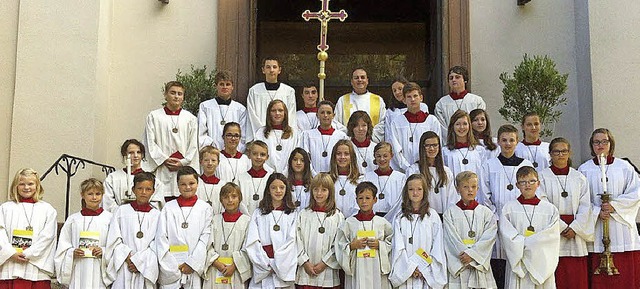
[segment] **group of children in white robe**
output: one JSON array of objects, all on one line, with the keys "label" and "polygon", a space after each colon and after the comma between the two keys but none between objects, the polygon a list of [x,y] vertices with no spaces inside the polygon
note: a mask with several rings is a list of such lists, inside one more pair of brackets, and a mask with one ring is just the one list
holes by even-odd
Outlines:
[{"label": "group of children in white robe", "polygon": [[[36,172],[24,170],[16,174],[11,201],[1,205],[7,246],[0,246],[0,256],[6,256],[0,268],[0,285],[31,281],[37,289],[56,273],[59,282],[74,288],[185,288],[330,288],[342,285],[346,288],[501,288],[505,281],[508,288],[553,288],[562,281],[556,275],[586,279],[588,252],[602,252],[602,242],[593,238],[596,220],[609,219],[615,229],[612,251],[633,253],[640,249],[640,241],[626,225],[638,204],[638,181],[627,163],[614,159],[611,133],[596,130],[590,141],[593,155],[606,154],[608,166],[625,177],[612,176],[614,200],[609,204],[596,202],[598,160],[585,162],[578,172],[570,168],[568,141],[558,138],[550,144],[540,141],[540,118],[534,114],[523,117],[524,140],[519,144],[517,128],[509,125],[500,128],[497,141],[493,138],[482,98],[465,91],[466,72],[455,66],[448,74],[451,93],[439,101],[433,116],[424,105],[421,89],[416,83],[393,83],[395,100],[405,103],[386,110],[375,94],[368,94],[365,70],[355,69],[352,81],[354,92],[337,107],[328,101],[317,102],[317,91],[312,84],[303,88],[304,109],[295,114],[295,95],[288,85],[277,82],[280,66],[276,60],[266,60],[262,69],[267,81],[252,86],[247,109],[231,99],[232,83],[222,72],[216,79],[219,97],[201,103],[198,128],[193,115],[181,109],[185,88],[172,81],[165,88],[165,110],[150,113],[144,135],[158,181],[149,173],[141,172],[146,146],[132,139],[121,147],[122,157],[130,156],[131,164],[124,170],[111,173],[104,182],[105,197],[94,179],[82,184],[83,211],[67,218],[55,255],[55,210],[40,199],[42,191]],[[372,114],[359,110],[346,111],[345,101],[379,109]],[[200,164],[202,176],[188,165]],[[640,258],[632,253],[626,263]]]},{"label": "group of children in white robe", "polygon": [[[293,284],[306,288],[335,288],[341,284],[340,270],[344,271],[343,288],[443,288],[447,284],[452,288],[496,288],[489,262],[492,248],[497,236],[497,224],[492,211],[475,200],[479,185],[478,175],[465,170],[454,180],[461,200],[444,211],[443,222],[429,201],[432,188],[423,175],[418,173],[408,177],[402,189],[397,216],[391,222],[375,213],[374,207],[382,194],[372,182],[364,181],[355,187],[354,197],[358,207],[357,214],[345,215],[337,208],[335,181],[329,173],[320,173],[310,180],[308,206],[299,208],[294,200],[292,185],[283,174],[274,173],[269,176],[259,204],[250,217],[240,211],[244,196],[237,184],[229,182],[220,189],[219,200],[225,211],[214,215],[212,206],[197,197],[199,175],[191,167],[183,167],[177,173],[178,198],[165,204],[160,212],[149,203],[154,193],[155,179],[152,174],[144,172],[135,175],[132,188],[135,198],[131,203],[120,205],[112,214],[100,207],[104,188],[99,180],[89,179],[81,183],[82,211],[67,218],[55,252],[55,210],[41,199],[43,191],[35,172],[27,169],[17,173],[12,200],[2,205],[3,229],[14,239],[20,234],[33,238],[30,246],[19,246],[6,240],[2,251],[16,252],[0,266],[0,276],[36,281],[47,280],[56,273],[59,282],[73,288],[154,288],[210,288],[293,288]],[[558,212],[553,205],[539,200],[535,195],[538,183],[537,172],[531,166],[518,170],[517,185],[523,194],[515,201],[507,202],[499,224],[508,261],[517,277],[514,282],[530,283],[553,274],[559,240]],[[37,207],[46,214],[39,213],[27,218]],[[25,204],[32,204],[28,211]]]}]

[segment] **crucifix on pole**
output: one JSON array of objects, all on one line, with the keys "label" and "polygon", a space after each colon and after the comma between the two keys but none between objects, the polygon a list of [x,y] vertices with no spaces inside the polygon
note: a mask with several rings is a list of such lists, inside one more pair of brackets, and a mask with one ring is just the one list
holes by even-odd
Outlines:
[{"label": "crucifix on pole", "polygon": [[338,12],[333,12],[329,10],[329,0],[320,0],[322,4],[322,9],[317,12],[311,12],[307,10],[303,12],[302,17],[307,22],[312,19],[317,19],[321,23],[320,36],[320,42],[317,48],[320,52],[317,54],[317,58],[320,62],[320,70],[318,74],[319,82],[319,99],[324,101],[324,81],[326,77],[325,70],[325,62],[328,58],[327,50],[329,49],[327,42],[327,38],[328,22],[333,19],[339,19],[342,23],[348,16],[346,12],[343,8]]}]

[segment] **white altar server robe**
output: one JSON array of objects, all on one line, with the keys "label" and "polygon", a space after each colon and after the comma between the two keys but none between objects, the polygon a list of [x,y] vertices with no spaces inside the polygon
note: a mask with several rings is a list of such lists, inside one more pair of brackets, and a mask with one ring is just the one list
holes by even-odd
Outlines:
[{"label": "white altar server robe", "polygon": [[[505,279],[505,288],[516,289],[534,288],[539,289],[555,289],[555,272],[559,259],[560,234],[559,227],[559,217],[558,210],[550,203],[542,199],[538,205],[523,205],[516,199],[505,204],[499,222],[499,234],[503,244],[507,265]],[[524,233],[529,225],[535,227],[535,234],[525,237]]]},{"label": "white altar server robe", "polygon": [[[303,132],[300,145],[303,149],[309,153],[312,171],[319,173],[322,172],[328,172],[330,168],[331,153],[336,143],[342,139],[348,139],[347,135],[343,132],[338,130],[335,130],[332,135],[322,135],[318,129],[311,129]],[[323,152],[327,152],[326,157],[323,156]]]},{"label": "white altar server robe", "polygon": [[245,172],[251,168],[251,161],[245,154],[241,154],[241,158],[226,157],[221,152],[220,157],[219,165],[216,171],[215,175],[219,177],[222,183],[231,182],[238,184],[238,176],[243,172]]},{"label": "white altar server robe", "polygon": [[[113,213],[119,206],[127,203],[135,199],[135,195],[132,191],[134,175],[130,178],[132,183],[128,186],[127,181],[127,173],[123,170],[116,170],[107,176],[103,184],[104,189],[103,202],[103,208],[108,211]],[[154,207],[160,210],[165,205],[164,194],[164,188],[161,182],[156,182],[154,187],[155,191],[150,200],[150,204]]]},{"label": "white altar server robe", "polygon": [[[491,255],[497,236],[498,227],[492,211],[483,205],[478,205],[474,210],[463,210],[457,206],[450,207],[445,213],[443,217],[444,231],[445,235],[444,239],[447,258],[447,263],[450,289],[485,288],[497,288],[490,265]],[[461,251],[472,257],[472,261],[465,267],[459,259]],[[469,231],[475,231],[475,237],[469,237]],[[474,240],[472,244],[467,240]],[[465,243],[466,240],[469,244]]]},{"label": "white altar server robe", "polygon": [[373,211],[377,213],[386,213],[390,211],[393,206],[401,202],[401,196],[405,181],[405,175],[399,171],[393,170],[390,176],[385,175],[381,176],[374,171],[369,172],[364,175],[363,181],[371,181],[378,189],[377,201],[373,207]]},{"label": "white altar server robe", "polygon": [[[180,207],[176,199],[167,203],[160,216],[157,235],[157,248],[160,271],[158,282],[161,288],[202,288],[202,282],[201,277],[204,276],[207,247],[211,231],[212,209],[207,203],[198,199],[193,207]],[[188,249],[185,260],[181,262],[176,253],[170,252],[170,247],[179,245],[187,245]],[[184,262],[195,271],[191,274],[182,274],[177,267]],[[181,225],[184,221],[188,223],[188,228],[182,228]]]},{"label": "white altar server robe", "polygon": [[[99,216],[84,216],[79,212],[68,217],[61,230],[56,251],[55,263],[56,273],[58,282],[72,289],[77,288],[106,288],[107,285],[103,279],[103,264],[106,264],[105,255],[107,236],[112,215],[110,212],[105,210]],[[79,248],[80,233],[83,231],[99,232],[99,246],[103,252],[102,257],[74,258],[74,250]]]},{"label": "white altar server robe", "polygon": [[[245,241],[245,250],[252,264],[252,278],[248,288],[260,288],[264,289],[281,288],[293,288],[296,275],[297,261],[297,256],[298,252],[296,244],[297,218],[297,213],[293,212],[287,215],[284,211],[273,210],[270,214],[263,215],[261,210],[255,210],[250,221],[247,237]],[[274,258],[269,258],[262,247],[272,244],[274,252]],[[277,224],[281,228],[277,232],[272,228]]]},{"label": "white altar server robe", "polygon": [[[17,203],[13,201],[8,201],[0,205],[0,265],[0,280],[7,280],[20,278],[32,281],[49,280],[54,276],[54,257],[56,245],[57,227],[56,219],[57,213],[55,209],[49,204],[41,200],[35,203]],[[16,251],[11,244],[14,230],[25,230],[27,226],[33,226],[33,237],[31,246],[22,252],[29,261],[26,263],[18,263],[10,259]],[[30,216],[28,220],[26,216]]]},{"label": "white altar server robe", "polygon": [[[293,131],[289,138],[287,139],[282,138],[283,131],[275,129],[271,130],[268,138],[264,138],[264,133],[265,127],[262,127],[257,131],[254,139],[263,141],[268,145],[269,157],[266,162],[266,164],[277,172],[285,174],[288,170],[288,160],[292,151],[296,148],[300,146],[300,132],[292,127]],[[276,147],[281,144],[282,150],[278,151]]]},{"label": "white altar server robe", "polygon": [[[203,288],[230,289],[236,289],[245,288],[245,283],[251,276],[251,264],[245,251],[242,249],[249,225],[250,217],[244,214],[235,222],[225,222],[223,218],[222,214],[215,214],[212,219],[210,240],[207,245],[207,257]],[[215,281],[218,270],[212,265],[214,261],[221,257],[231,257],[236,268],[232,277],[232,282],[229,284],[216,284]],[[228,250],[222,250],[224,244],[228,244]]]},{"label": "white altar server robe", "polygon": [[[441,215],[450,207],[456,204],[461,199],[455,187],[455,177],[449,168],[445,166],[444,168],[448,181],[445,185],[437,188],[437,194],[436,191],[436,187],[439,180],[435,167],[429,167],[430,174],[433,176],[431,184],[432,189],[429,192],[428,197],[430,205],[437,213]],[[407,171],[406,177],[408,177],[412,174],[420,173],[418,164],[413,164]]]},{"label": "white altar server robe", "polygon": [[[482,145],[476,145],[478,146],[450,150],[445,145],[442,149],[442,153],[444,164],[451,169],[454,176],[457,176],[460,172],[467,171],[471,171],[477,174],[481,174],[482,166],[486,161],[487,151]],[[463,159],[467,159],[468,163],[463,165]]]},{"label": "white altar server robe", "polygon": [[425,121],[421,123],[410,123],[404,114],[396,115],[396,116],[391,121],[391,142],[394,152],[393,162],[397,165],[402,172],[405,172],[407,168],[418,161],[419,157],[419,152],[422,148],[419,147],[419,142],[422,134],[427,131],[433,131],[443,140],[440,124],[434,115],[428,115]]},{"label": "white altar server robe", "polygon": [[225,210],[220,201],[220,188],[226,184],[226,182],[219,181],[217,184],[209,184],[205,182],[201,179],[199,179],[197,193],[198,199],[202,200],[211,206],[213,210],[212,212],[215,216],[215,214],[220,214]]},{"label": "white altar server robe", "polygon": [[[376,169],[378,167],[374,163],[374,150],[377,143],[372,141],[371,141],[368,147],[358,147],[352,143],[353,148],[355,152],[358,166],[359,172],[363,175]],[[366,161],[366,167],[362,165]]]},{"label": "white altar server robe", "polygon": [[[239,124],[242,134],[239,145],[239,149],[243,148],[246,141],[247,121],[247,112],[245,106],[231,99],[230,105],[219,105],[216,99],[212,99],[201,102],[199,106],[198,116],[199,148],[209,145],[221,149],[224,147],[223,134],[223,128],[226,123],[235,122]],[[225,124],[220,123],[224,121]]]},{"label": "white altar server robe", "polygon": [[[332,287],[340,285],[339,272],[341,268],[335,256],[335,249],[337,232],[344,221],[344,217],[341,212],[337,211],[332,215],[328,216],[323,212],[316,212],[310,209],[305,209],[299,213],[297,241],[298,253],[298,268],[296,276],[296,285],[303,285],[325,287]],[[311,276],[304,271],[303,264],[308,261],[313,265],[323,262],[328,266],[325,270],[316,276]],[[321,226],[325,229],[324,234],[318,231]]]},{"label": "white altar server robe", "polygon": [[[540,173],[540,186],[539,191],[541,198],[544,198],[557,207],[560,215],[574,215],[574,220],[569,224],[565,223],[562,219],[559,219],[559,226],[561,232],[569,226],[576,234],[575,238],[569,239],[565,238],[561,238],[560,245],[560,256],[588,256],[587,243],[594,240],[596,216],[592,215],[591,204],[591,195],[588,183],[586,177],[576,170],[570,167],[568,175],[555,175],[551,169],[547,168]],[[568,197],[562,197],[563,187],[568,194]]]},{"label": "white altar server robe", "polygon": [[[390,289],[391,285],[388,280],[388,276],[391,271],[390,255],[392,246],[393,230],[391,224],[385,219],[375,215],[371,221],[360,221],[353,217],[348,217],[342,225],[338,232],[336,248],[336,257],[345,273],[345,280],[344,289],[351,289],[362,288],[373,289]],[[374,230],[379,243],[379,248],[376,252],[376,256],[372,258],[357,258],[356,250],[351,250],[349,245],[353,239],[355,239],[359,230]]]},{"label": "white altar server robe", "polygon": [[520,141],[516,147],[515,154],[519,157],[529,160],[534,166],[538,172],[550,167],[551,163],[551,158],[549,150],[549,142],[543,142],[539,145],[526,145]]},{"label": "white altar server robe", "polygon": [[[517,198],[521,194],[516,185],[517,180],[516,175],[519,168],[525,166],[533,166],[526,158],[517,166],[503,166],[498,157],[487,161],[483,166],[482,172],[479,176],[479,189],[477,199],[479,203],[487,207],[493,211],[497,221],[502,214],[502,208],[508,202]],[[495,244],[493,258],[502,259],[506,258],[502,249],[501,240],[499,237]],[[510,183],[513,185],[513,190],[508,190],[507,187]]]},{"label": "white altar server robe", "polygon": [[[335,195],[336,207],[341,211],[343,215],[347,218],[356,214],[359,210],[356,200],[355,188],[359,183],[363,181],[363,177],[361,175],[355,184],[351,183],[347,178],[347,176],[339,175],[334,185],[335,191]],[[345,194],[341,196],[340,191],[344,189]]]},{"label": "white altar server robe", "polygon": [[[409,288],[418,288],[422,289],[435,288],[443,288],[447,283],[447,262],[444,249],[442,222],[434,209],[429,210],[430,215],[425,215],[421,220],[419,214],[412,214],[413,220],[410,220],[400,214],[394,221],[394,234],[392,252],[392,269],[389,279],[394,287],[402,289]],[[431,264],[417,254],[418,249],[423,249],[431,258]],[[413,278],[412,275],[417,268],[425,278]],[[412,243],[409,242],[409,238],[412,238]]]},{"label": "white altar server robe", "polygon": [[[640,250],[640,238],[635,220],[640,204],[640,181],[637,174],[631,165],[627,161],[617,158],[615,158],[612,164],[606,166],[606,174],[608,178],[607,187],[607,192],[612,195],[610,203],[615,209],[609,220],[610,242],[611,252],[623,252]],[[600,212],[601,200],[600,195],[603,191],[603,187],[601,181],[601,172],[599,167],[592,160],[588,160],[580,166],[578,170],[586,176],[591,190],[591,199],[593,206],[592,214],[596,219]],[[596,222],[594,243],[588,243],[588,248],[589,252],[601,253],[604,249],[602,242],[602,221],[598,218]]]},{"label": "white altar server robe", "polygon": [[[268,179],[273,172],[270,168],[265,166],[264,169],[268,172],[265,176],[261,178],[255,178],[250,175],[245,171],[239,174],[238,179],[238,184],[243,195],[242,201],[240,205],[240,211],[245,214],[252,215],[254,211],[258,208],[259,202],[263,199],[264,193]],[[257,196],[257,199],[254,199],[254,196]]]},{"label": "white altar server robe", "polygon": [[[154,208],[149,212],[137,212],[128,204],[119,207],[113,214],[109,228],[109,233],[107,237],[107,247],[105,251],[107,263],[106,272],[106,278],[111,283],[112,289],[137,289],[141,288],[148,289],[152,289],[156,288],[156,283],[159,273],[155,242],[156,234],[160,211]],[[131,255],[130,261],[133,262],[140,273],[133,273],[129,271],[125,261],[129,254]],[[144,233],[143,238],[137,238],[136,235],[140,231]]]},{"label": "white altar server robe", "polygon": [[[247,131],[242,131],[247,137],[247,141],[253,140],[255,133],[260,128],[266,125],[266,118],[269,114],[267,108],[270,102],[276,99],[282,100],[286,104],[288,115],[288,121],[291,125],[296,123],[296,101],[295,90],[287,84],[281,83],[279,87],[276,91],[267,91],[264,81],[254,85],[249,89],[247,97],[247,109],[249,117],[248,120]],[[298,128],[295,125],[294,130]]]},{"label": "white altar server robe", "polygon": [[447,135],[448,126],[451,118],[454,113],[458,110],[463,110],[468,113],[475,109],[486,109],[486,105],[483,99],[479,96],[472,93],[467,93],[463,98],[458,100],[454,100],[450,95],[446,95],[440,98],[440,99],[436,104],[434,111],[435,115],[441,124],[443,128],[443,135]]},{"label": "white altar server robe", "polygon": [[[177,172],[172,172],[166,167],[161,164],[177,151],[181,153],[184,158],[180,161],[183,166],[190,166],[199,172],[198,127],[198,122],[196,117],[184,109],[181,110],[178,116],[167,115],[162,107],[149,113],[146,120],[144,141],[147,151],[147,161],[142,163],[143,169],[150,172],[155,171],[156,180],[162,183],[165,189],[165,196],[179,196],[176,179]],[[177,133],[171,132],[174,128],[178,129]]]}]

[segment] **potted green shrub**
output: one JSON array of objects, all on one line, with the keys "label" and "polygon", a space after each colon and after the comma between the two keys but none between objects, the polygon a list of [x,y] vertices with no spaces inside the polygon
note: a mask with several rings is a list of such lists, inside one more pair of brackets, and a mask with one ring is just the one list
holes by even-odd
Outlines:
[{"label": "potted green shrub", "polygon": [[556,66],[553,60],[547,56],[534,56],[532,58],[525,54],[523,60],[519,65],[515,67],[514,73],[510,75],[504,71],[499,77],[504,85],[502,90],[504,103],[498,112],[508,121],[515,124],[520,124],[523,116],[530,112],[536,112],[539,116],[544,128],[541,132],[541,137],[552,136],[552,131],[551,127],[559,120],[562,113],[558,108],[561,105],[566,105],[567,99],[564,95],[567,89],[567,82],[568,74],[561,74],[557,71]]}]

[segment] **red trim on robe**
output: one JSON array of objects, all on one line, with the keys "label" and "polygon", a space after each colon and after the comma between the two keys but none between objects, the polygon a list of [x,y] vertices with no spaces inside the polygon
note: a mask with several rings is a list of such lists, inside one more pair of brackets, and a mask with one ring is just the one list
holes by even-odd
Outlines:
[{"label": "red trim on robe", "polygon": [[105,210],[102,208],[98,208],[97,210],[93,210],[86,208],[82,208],[80,212],[82,216],[98,216]]},{"label": "red trim on robe", "polygon": [[258,169],[260,170],[256,170],[252,168],[246,172],[253,178],[262,178],[266,176],[267,172],[264,168]]},{"label": "red trim on robe", "polygon": [[325,130],[320,127],[317,128],[321,135],[332,135],[334,133],[335,129],[332,127],[328,128],[330,129]]},{"label": "red trim on robe", "polygon": [[222,216],[225,222],[236,222],[242,215],[242,213],[238,211],[239,212],[233,213],[224,212],[223,211]]},{"label": "red trim on robe", "polygon": [[465,205],[463,201],[461,200],[456,203],[456,204],[460,209],[465,210],[473,210],[479,205],[477,201],[473,200],[470,203],[469,201],[469,205]]},{"label": "red trim on robe", "polygon": [[272,245],[266,245],[261,247],[263,248],[263,249],[269,258],[273,259],[274,257],[274,250]]},{"label": "red trim on robe", "polygon": [[171,115],[178,116],[180,113],[182,109],[181,108],[176,111],[172,111],[168,108],[165,105],[164,110],[165,114],[167,115]]},{"label": "red trim on robe", "polygon": [[[605,158],[607,158],[607,163],[605,164],[609,165],[613,163],[614,159],[614,157],[610,155],[609,155]],[[591,160],[593,160],[595,164],[599,166],[599,157],[595,157]]]},{"label": "red trim on robe", "polygon": [[389,166],[387,171],[383,171],[379,168],[373,171],[379,176],[390,176],[394,170],[391,168]]},{"label": "red trim on robe", "polygon": [[[142,169],[143,168],[139,168],[134,170],[131,172],[131,175],[135,175],[139,173],[144,172]],[[123,171],[126,172],[127,172],[126,168],[123,168]]]},{"label": "red trim on robe", "polygon": [[570,168],[571,167],[567,166],[564,168],[559,168],[553,165],[551,165],[550,168],[555,175],[568,175]]},{"label": "red trim on robe", "polygon": [[469,147],[469,143],[467,143],[455,142],[454,147],[456,149],[467,148]]},{"label": "red trim on robe", "polygon": [[141,205],[136,202],[138,201],[134,201],[130,203],[131,207],[135,210],[133,211],[142,212],[148,212],[152,210],[151,204],[147,203]]},{"label": "red trim on robe", "polygon": [[309,113],[314,112],[312,113],[317,113],[318,109],[317,107],[306,107],[302,109],[304,112],[305,113]]},{"label": "red trim on robe", "polygon": [[35,199],[33,198],[25,198],[19,197],[20,201],[18,202],[25,203],[32,203],[32,204],[36,203]]},{"label": "red trim on robe", "polygon": [[294,186],[303,186],[304,184],[304,180],[294,180],[292,184]]},{"label": "red trim on robe", "polygon": [[279,125],[272,125],[272,129],[275,130],[283,130],[283,125],[281,124]]},{"label": "red trim on robe", "polygon": [[326,212],[326,208],[324,207],[314,206],[312,209],[312,211],[317,212]]},{"label": "red trim on robe", "polygon": [[179,196],[177,199],[178,205],[181,207],[193,207],[197,201],[198,199],[197,195],[195,195],[189,198],[186,198],[182,196]]},{"label": "red trim on robe", "polygon": [[184,159],[184,156],[180,153],[182,152],[177,151],[175,152],[174,153],[170,155],[170,157],[180,159]]},{"label": "red trim on robe", "polygon": [[418,112],[414,114],[408,111],[403,114],[409,123],[422,123],[427,119],[428,115],[428,114],[422,111],[418,111]]},{"label": "red trim on robe", "polygon": [[369,147],[369,146],[371,143],[371,139],[369,138],[367,138],[362,142],[357,141],[355,138],[351,138],[351,140],[356,147],[359,148],[364,148]]},{"label": "red trim on robe", "polygon": [[214,175],[210,176],[202,175],[200,176],[201,180],[207,184],[218,184],[220,181],[220,179]]},{"label": "red trim on robe", "polygon": [[565,223],[569,225],[570,224],[574,221],[574,215],[560,215],[560,219],[564,221]]},{"label": "red trim on robe", "polygon": [[461,91],[463,92],[457,93],[453,92],[453,91],[449,93],[449,96],[454,100],[459,100],[464,98],[468,93],[468,91],[466,90]]},{"label": "red trim on robe", "polygon": [[521,204],[526,205],[538,205],[540,201],[540,199],[536,196],[530,199],[525,199],[521,194],[517,199]]},{"label": "red trim on robe", "polygon": [[541,143],[542,143],[540,139],[537,140],[533,142],[528,142],[525,140],[522,141],[523,144],[527,146],[535,145],[536,146],[541,145]]},{"label": "red trim on robe", "polygon": [[360,211],[355,215],[354,216],[355,218],[360,221],[371,221],[375,215],[376,214],[372,211],[371,211],[368,213],[364,213],[361,211]]},{"label": "red trim on robe", "polygon": [[229,158],[240,159],[242,155],[242,153],[238,151],[236,152],[234,156],[232,156],[227,152],[223,150],[221,152],[225,157]]}]

